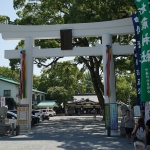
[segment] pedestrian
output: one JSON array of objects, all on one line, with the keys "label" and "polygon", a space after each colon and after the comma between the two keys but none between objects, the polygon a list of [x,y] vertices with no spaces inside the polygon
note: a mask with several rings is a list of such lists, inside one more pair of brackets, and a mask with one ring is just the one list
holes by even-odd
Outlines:
[{"label": "pedestrian", "polygon": [[126,116],[124,118],[125,128],[126,134],[126,138],[129,144],[131,144],[132,140],[131,142],[132,139],[131,134],[133,130],[134,124],[134,120],[133,116],[130,115],[130,110],[126,110]]},{"label": "pedestrian", "polygon": [[93,113],[93,120],[97,120],[96,119],[97,112],[95,108],[94,107],[92,111]]},{"label": "pedestrian", "polygon": [[137,149],[140,148],[140,150],[144,150],[145,145],[146,133],[144,119],[143,118],[139,118],[137,124],[136,123],[132,132],[132,134],[134,137],[134,146],[135,150],[139,150]]},{"label": "pedestrian", "polygon": [[[150,150],[150,118],[148,121],[147,119],[146,126],[146,134],[147,132],[146,136],[146,140],[147,150]],[[150,111],[149,114],[150,116]]]}]

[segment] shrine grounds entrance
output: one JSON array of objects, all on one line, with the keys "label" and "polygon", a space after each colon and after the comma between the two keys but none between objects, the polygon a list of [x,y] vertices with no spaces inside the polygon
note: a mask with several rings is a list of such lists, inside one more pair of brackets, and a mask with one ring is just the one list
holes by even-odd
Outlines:
[{"label": "shrine grounds entrance", "polygon": [[[70,24],[52,25],[27,26],[15,25],[10,25],[0,24],[0,32],[4,40],[25,40],[25,44],[23,49],[15,50],[5,50],[5,59],[13,59],[20,58],[20,51],[25,49],[26,53],[26,68],[27,88],[26,86],[27,92],[27,97],[21,99],[21,104],[25,104],[29,105],[29,110],[28,114],[32,114],[31,113],[32,107],[32,91],[33,69],[33,58],[54,57],[80,56],[98,56],[103,55],[103,61],[105,67],[106,65],[106,45],[112,45],[112,51],[111,55],[124,55],[133,54],[134,50],[134,45],[124,45],[112,44],[112,35],[119,35],[134,34],[134,30],[131,18],[127,18],[123,19],[103,22],[91,23]],[[79,37],[91,37],[102,36],[102,44],[98,44],[94,47],[75,47],[69,50],[62,50],[59,48],[51,48],[43,49],[34,46],[34,40],[39,39],[60,39],[60,30],[67,30],[72,29],[72,37],[76,38]],[[115,79],[114,70],[114,61],[112,56],[110,64],[110,85],[111,95],[109,99],[105,95],[105,104],[112,103],[116,103]],[[32,130],[31,129],[31,119],[30,115],[29,115],[28,122],[28,131]],[[106,83],[104,83],[104,88],[106,87]],[[106,75],[104,71],[104,79]],[[105,68],[102,69],[105,70]],[[117,132],[119,131],[114,131]]]}]

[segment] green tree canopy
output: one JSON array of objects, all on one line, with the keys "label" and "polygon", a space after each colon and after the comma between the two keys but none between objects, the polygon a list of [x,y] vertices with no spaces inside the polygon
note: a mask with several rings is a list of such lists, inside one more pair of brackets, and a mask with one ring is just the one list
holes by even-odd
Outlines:
[{"label": "green tree canopy", "polygon": [[[86,89],[85,84],[83,82],[85,77],[84,76],[83,72],[79,70],[77,66],[76,65],[72,65],[70,61],[65,61],[63,62],[59,62],[54,65],[50,66],[52,67],[48,69],[45,69],[41,75],[39,80],[40,84],[39,85],[38,90],[41,90],[47,92],[47,88],[48,89],[51,87],[64,87],[65,91],[66,89],[67,91],[70,96],[68,97],[71,97],[78,93],[85,93]],[[67,99],[70,100],[72,99]]]},{"label": "green tree canopy", "polygon": [[0,65],[0,76],[3,77],[11,79],[15,81],[19,82],[20,78],[19,76],[19,72],[12,70],[10,69],[12,68],[5,67],[1,67]]},{"label": "green tree canopy", "polygon": [[58,105],[60,106],[62,103],[65,104],[69,101],[67,100],[73,98],[68,96],[71,95],[67,92],[69,91],[63,88],[65,87],[60,87],[54,86],[56,87],[50,87],[47,92],[50,96],[51,98],[57,100]]},{"label": "green tree canopy", "polygon": [[[120,0],[122,1],[114,0],[113,1],[107,0],[97,0],[93,1],[89,0],[56,0],[58,1],[52,0],[41,0],[37,3],[25,3],[25,0],[14,0],[14,9],[22,9],[17,12],[18,18],[14,22],[14,24],[27,25],[43,25],[47,24],[78,23],[96,22],[105,21],[119,19],[130,17],[131,13],[136,11],[134,1],[126,0]],[[103,81],[102,58],[102,56],[80,56],[76,58],[76,63],[81,64],[89,70],[93,84],[95,93],[97,94],[100,105],[104,110],[104,101],[103,94],[104,90]],[[73,38],[73,47],[84,46],[84,47],[95,46],[98,40],[102,42],[101,37],[85,37],[83,38]],[[36,46],[47,47],[51,47],[60,46],[60,40],[37,40],[35,43]],[[113,36],[113,42],[117,42],[124,45],[130,43],[133,37],[132,35],[127,35],[123,36],[119,35],[117,36]],[[133,66],[133,63],[130,63],[130,56],[128,57],[124,56],[120,57],[121,56],[114,56],[115,60],[119,57],[124,59],[118,59],[124,66],[121,66],[122,70]],[[52,58],[42,58],[40,59],[36,59],[35,63],[40,67],[46,64],[46,61]],[[54,58],[54,63],[50,63],[50,65],[54,64],[60,58]],[[127,60],[129,60],[128,66],[125,66],[124,63]],[[74,91],[69,91],[72,93]],[[54,45],[52,44],[54,41]],[[119,65],[117,72],[119,69]],[[67,80],[67,82],[69,81],[71,80]]]}]

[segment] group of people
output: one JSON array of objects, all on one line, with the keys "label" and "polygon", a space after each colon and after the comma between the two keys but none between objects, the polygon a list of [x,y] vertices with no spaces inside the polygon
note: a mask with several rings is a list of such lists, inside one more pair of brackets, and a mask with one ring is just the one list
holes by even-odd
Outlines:
[{"label": "group of people", "polygon": [[[147,150],[150,150],[150,118],[146,123],[146,125],[144,119],[145,118],[139,118],[136,124],[134,118],[134,117],[130,115],[130,110],[126,110],[126,116],[124,117],[125,129],[126,133],[126,137],[128,141],[129,145],[130,144],[133,142],[134,142],[134,146],[135,150],[139,150],[137,149],[140,148],[140,150],[144,150],[145,144],[147,145]],[[142,137],[143,135],[143,139]]]}]

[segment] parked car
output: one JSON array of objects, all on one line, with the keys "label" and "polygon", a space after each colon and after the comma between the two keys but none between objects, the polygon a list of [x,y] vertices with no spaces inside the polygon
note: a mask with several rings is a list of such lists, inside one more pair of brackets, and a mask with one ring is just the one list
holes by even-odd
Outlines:
[{"label": "parked car", "polygon": [[43,115],[41,110],[32,110],[32,114],[38,117],[40,118],[38,119],[42,118],[42,121],[44,119],[44,115]]},{"label": "parked car", "polygon": [[31,125],[34,125],[39,123],[40,122],[40,118],[34,115],[31,115],[32,117]]},{"label": "parked car", "polygon": [[[32,126],[40,122],[40,121],[39,117],[35,116],[36,115],[31,115],[32,119],[31,120],[31,124]],[[7,111],[15,114],[16,114],[16,118],[17,116],[17,110],[9,110]]]},{"label": "parked car", "polygon": [[56,112],[54,110],[50,109],[41,109],[44,115],[47,116],[51,117],[56,115]]},{"label": "parked car", "polygon": [[48,110],[51,117],[52,116],[56,116],[56,112],[54,110],[50,109]]},{"label": "parked car", "polygon": [[7,112],[7,119],[8,119],[10,124],[12,125],[13,122],[14,124],[14,128],[16,128],[17,116],[18,115],[12,112]]}]

